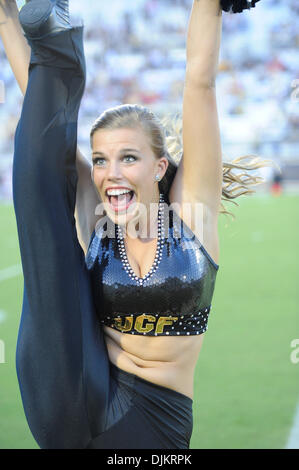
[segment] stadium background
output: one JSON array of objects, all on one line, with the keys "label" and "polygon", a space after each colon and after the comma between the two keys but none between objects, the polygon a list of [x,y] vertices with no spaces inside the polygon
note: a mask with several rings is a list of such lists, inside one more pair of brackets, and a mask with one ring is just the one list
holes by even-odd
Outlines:
[{"label": "stadium background", "polygon": [[[239,208],[227,203],[226,208],[234,212],[236,220],[221,215],[219,222],[221,249],[218,278],[209,326],[196,369],[194,403],[194,428],[190,448],[299,448],[299,354],[294,347],[299,346],[298,286],[299,172],[299,92],[298,29],[299,7],[297,0],[261,0],[255,8],[242,14],[223,14],[223,29],[219,71],[216,82],[218,107],[224,161],[250,153],[274,160],[281,167],[282,185],[279,191],[273,189],[274,170],[268,167],[259,173],[266,179],[254,196],[239,198]],[[140,103],[148,106],[160,116],[181,112],[185,66],[185,34],[192,0],[145,0],[100,2],[88,0],[88,8],[78,0],[71,0],[71,9],[74,17],[83,16],[85,27],[85,48],[87,64],[87,83],[79,118],[79,146],[89,158],[89,130],[94,120],[104,109],[122,103]],[[14,133],[21,109],[22,97],[0,44],[0,335],[0,448],[36,448],[23,413],[15,371],[15,351],[21,308],[23,283],[11,195],[11,174]]]}]

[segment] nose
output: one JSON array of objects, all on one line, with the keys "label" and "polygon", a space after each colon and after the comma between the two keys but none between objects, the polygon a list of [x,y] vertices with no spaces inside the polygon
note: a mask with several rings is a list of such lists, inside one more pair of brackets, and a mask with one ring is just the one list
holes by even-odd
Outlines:
[{"label": "nose", "polygon": [[119,163],[116,161],[111,161],[108,166],[106,175],[107,179],[112,180],[120,180],[122,177],[121,169]]}]

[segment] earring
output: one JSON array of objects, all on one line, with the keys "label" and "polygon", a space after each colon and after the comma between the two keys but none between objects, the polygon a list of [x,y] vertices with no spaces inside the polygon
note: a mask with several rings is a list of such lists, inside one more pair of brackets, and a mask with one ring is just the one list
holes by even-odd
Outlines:
[{"label": "earring", "polygon": [[156,182],[159,182],[160,180],[160,176],[157,174],[155,177]]}]

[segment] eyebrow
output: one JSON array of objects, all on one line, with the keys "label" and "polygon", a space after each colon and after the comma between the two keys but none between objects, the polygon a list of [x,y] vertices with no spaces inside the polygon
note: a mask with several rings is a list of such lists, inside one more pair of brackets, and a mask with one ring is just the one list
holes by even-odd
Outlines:
[{"label": "eyebrow", "polygon": [[[140,153],[137,149],[133,149],[127,148],[126,149],[122,149],[120,152],[120,153],[131,152]],[[92,155],[96,155],[105,156],[105,154],[101,152],[97,151],[96,151],[92,153]]]}]

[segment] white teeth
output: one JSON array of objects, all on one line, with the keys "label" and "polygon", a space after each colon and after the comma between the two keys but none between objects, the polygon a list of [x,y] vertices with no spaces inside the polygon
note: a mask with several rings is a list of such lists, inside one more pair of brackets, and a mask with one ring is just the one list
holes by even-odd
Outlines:
[{"label": "white teeth", "polygon": [[109,189],[111,190],[107,190],[107,195],[110,196],[118,196],[124,194],[126,194],[130,192],[130,190],[120,189]]}]

